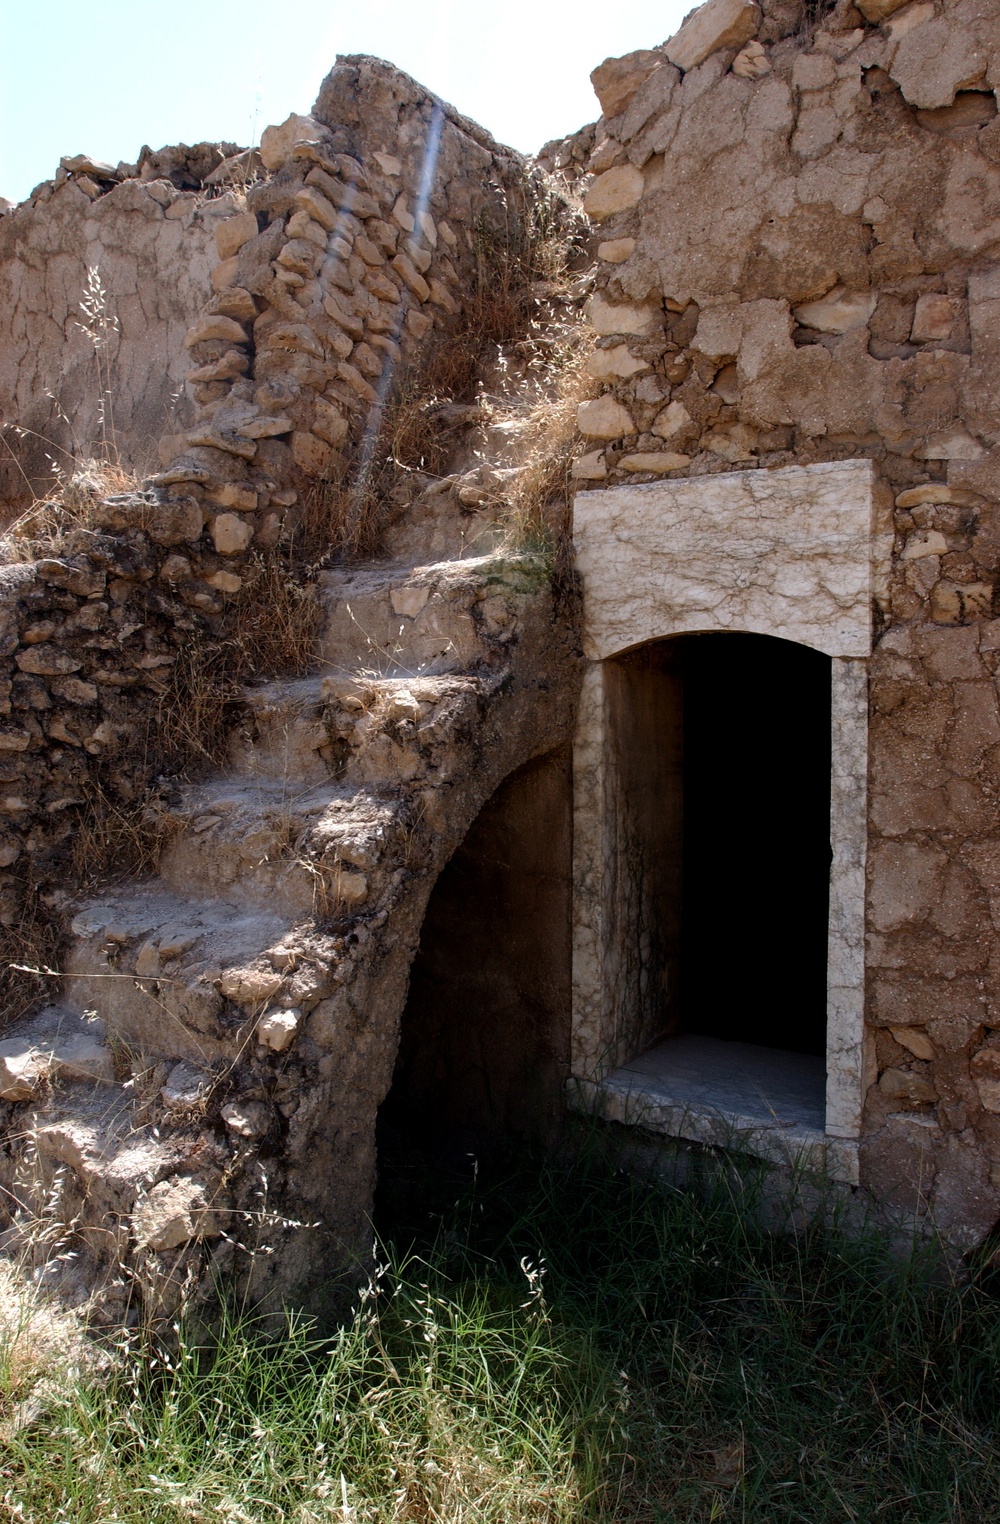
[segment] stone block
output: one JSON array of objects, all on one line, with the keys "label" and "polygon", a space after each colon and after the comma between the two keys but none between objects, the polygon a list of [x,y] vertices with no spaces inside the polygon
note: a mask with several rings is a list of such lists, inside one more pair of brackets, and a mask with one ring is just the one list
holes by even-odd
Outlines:
[{"label": "stone block", "polygon": [[620,469],[632,472],[643,472],[663,474],[684,468],[690,464],[691,456],[671,451],[661,452],[638,452],[622,456],[618,463]]},{"label": "stone block", "polygon": [[598,245],[597,258],[609,263],[622,263],[631,257],[636,247],[636,240],[630,236],[604,241]]},{"label": "stone block", "polygon": [[571,479],[589,481],[606,479],[608,473],[606,461],[602,450],[598,449],[574,459],[571,469]]},{"label": "stone block", "polygon": [[718,49],[731,47],[739,49],[753,37],[760,23],[762,13],[754,0],[708,0],[694,12],[665,46],[666,55],[674,65],[685,72],[696,67]]},{"label": "stone block", "polygon": [[945,294],[934,293],[920,296],[917,301],[910,337],[913,342],[948,341],[952,336],[956,318],[956,302]]},{"label": "stone block", "polygon": [[301,142],[315,142],[328,136],[325,128],[314,117],[292,113],[283,123],[266,127],[262,133],[259,151],[263,166],[270,171],[277,171],[291,155],[295,144]]},{"label": "stone block", "polygon": [[242,326],[233,319],[220,314],[203,316],[189,331],[184,340],[185,347],[190,348],[199,343],[214,341],[223,341],[230,344],[246,344],[247,336]]},{"label": "stone block", "polygon": [[253,530],[251,525],[234,513],[223,512],[219,514],[213,519],[211,527],[212,540],[218,554],[227,555],[240,554],[248,548],[253,536]]},{"label": "stone block", "polygon": [[254,213],[247,211],[224,219],[217,223],[215,230],[215,245],[221,261],[225,262],[233,258],[246,243],[258,233],[257,220]]},{"label": "stone block", "polygon": [[301,1024],[301,1013],[297,1010],[273,1011],[261,1019],[256,1028],[257,1041],[274,1052],[283,1052],[293,1043]]},{"label": "stone block", "polygon": [[749,42],[737,55],[732,64],[732,72],[737,76],[750,79],[760,78],[769,73],[772,66],[763,45],[754,39]]},{"label": "stone block", "polygon": [[629,412],[609,394],[581,403],[577,411],[577,424],[580,432],[586,437],[611,440],[635,433],[635,425]]},{"label": "stone block", "polygon": [[865,18],[871,23],[878,24],[897,11],[904,5],[908,4],[910,0],[857,0],[857,7]]},{"label": "stone block", "polygon": [[133,1231],[138,1244],[155,1252],[176,1248],[187,1242],[217,1236],[221,1230],[210,1208],[206,1187],[202,1181],[189,1177],[175,1177],[158,1183],[140,1200],[133,1213],[132,1220]]},{"label": "stone block", "polygon": [[601,292],[596,292],[586,306],[586,317],[599,336],[620,335],[646,336],[655,332],[662,322],[662,314],[651,306],[640,306],[609,302]]},{"label": "stone block", "polygon": [[621,57],[607,59],[591,72],[590,79],[601,106],[603,117],[610,119],[618,116],[626,109],[643,83],[664,61],[664,53],[660,50],[638,50]]},{"label": "stone block", "polygon": [[879,1090],[895,1105],[906,1107],[912,1106],[916,1107],[934,1104],[938,1099],[938,1093],[932,1082],[923,1076],[908,1070],[892,1068],[885,1071],[879,1079]]},{"label": "stone block", "polygon": [[877,293],[851,291],[839,285],[820,299],[800,305],[794,309],[794,317],[803,326],[834,334],[843,334],[866,325],[871,317],[877,304]]},{"label": "stone block", "polygon": [[650,362],[633,355],[625,344],[606,349],[596,349],[588,356],[585,366],[587,374],[596,379],[628,378],[645,372],[651,369]]},{"label": "stone block", "polygon": [[41,1089],[49,1073],[49,1055],[41,1051],[23,1039],[16,1038],[0,1041],[0,1100],[17,1102],[30,1099]]},{"label": "stone block", "polygon": [[588,216],[598,222],[635,205],[642,197],[645,185],[644,177],[641,171],[629,164],[611,168],[595,178],[584,198],[583,207]]}]

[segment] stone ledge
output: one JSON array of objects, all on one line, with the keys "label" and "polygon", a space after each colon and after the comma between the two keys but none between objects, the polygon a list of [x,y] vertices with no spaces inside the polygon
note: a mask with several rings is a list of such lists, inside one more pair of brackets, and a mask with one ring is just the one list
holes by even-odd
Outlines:
[{"label": "stone ledge", "polygon": [[[660,1048],[618,1068],[599,1082],[573,1077],[566,1082],[567,1108],[671,1137],[748,1154],[778,1166],[818,1174],[836,1182],[859,1184],[859,1150],[857,1140],[828,1136],[821,1127],[791,1113],[812,1110],[807,1098],[803,1104],[776,1104],[775,1109],[758,1097],[745,1097],[743,1105],[722,1078],[716,1099],[712,1100],[713,1081],[696,1087],[703,1093],[692,1096],[690,1081],[664,1072]],[[775,1052],[779,1061],[800,1056]],[[772,1110],[773,1121],[761,1111]]]}]

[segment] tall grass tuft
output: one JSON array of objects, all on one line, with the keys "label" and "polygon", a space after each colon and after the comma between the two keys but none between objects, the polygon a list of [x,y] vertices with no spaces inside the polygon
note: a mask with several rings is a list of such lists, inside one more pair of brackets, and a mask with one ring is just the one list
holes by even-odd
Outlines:
[{"label": "tall grass tuft", "polygon": [[571,1163],[516,1157],[457,1187],[435,1161],[422,1180],[411,1156],[383,1188],[384,1262],[346,1325],[328,1339],[292,1316],[278,1339],[245,1315],[224,1318],[211,1344],[181,1341],[173,1354],[123,1346],[114,1380],[62,1382],[44,1420],[11,1432],[0,1465],[0,1507],[23,1524],[154,1524],[364,1520],[429,1524],[704,1524],[722,1519],[747,1524],[984,1524],[997,1518],[1000,1489],[1000,1309],[981,1276],[952,1277],[931,1245],[894,1258],[878,1232],[850,1240],[828,1225],[777,1233],[754,1206],[755,1183],[715,1170],[685,1192],[620,1171],[598,1140]]}]

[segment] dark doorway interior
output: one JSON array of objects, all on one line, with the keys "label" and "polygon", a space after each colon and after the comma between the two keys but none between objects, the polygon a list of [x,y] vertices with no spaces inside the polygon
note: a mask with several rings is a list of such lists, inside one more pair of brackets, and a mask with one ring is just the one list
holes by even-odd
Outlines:
[{"label": "dark doorway interior", "polygon": [[559,1115],[568,1063],[570,1028],[571,867],[570,757],[567,749],[535,761],[510,776],[489,800],[437,881],[429,902],[411,975],[393,1084],[378,1116],[382,1154],[406,1148],[406,1139],[417,1140],[422,1150],[480,1154],[502,1140],[545,1138]]},{"label": "dark doorway interior", "polygon": [[711,634],[684,638],[680,644],[683,679],[683,854],[680,980],[681,1025],[685,1031],[811,1054],[825,1053],[827,936],[830,853],[831,665],[829,657],[801,645],[764,636]]}]

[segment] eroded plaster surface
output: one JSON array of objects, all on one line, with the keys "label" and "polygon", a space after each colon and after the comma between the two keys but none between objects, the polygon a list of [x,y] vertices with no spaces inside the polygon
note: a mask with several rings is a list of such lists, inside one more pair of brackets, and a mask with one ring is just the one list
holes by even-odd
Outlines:
[{"label": "eroded plaster surface", "polygon": [[574,541],[584,586],[585,652],[591,660],[603,660],[633,646],[680,633],[714,630],[760,633],[800,642],[833,656],[865,658],[871,649],[871,605],[873,584],[871,467],[867,459],[764,471],[744,471],[577,494],[574,510]]}]

